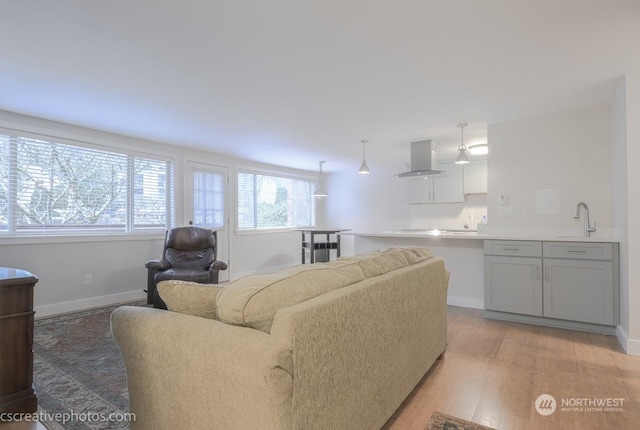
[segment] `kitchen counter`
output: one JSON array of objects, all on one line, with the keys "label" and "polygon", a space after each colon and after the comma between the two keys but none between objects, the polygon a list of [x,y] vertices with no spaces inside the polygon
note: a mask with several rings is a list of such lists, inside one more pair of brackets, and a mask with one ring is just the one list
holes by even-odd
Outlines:
[{"label": "kitchen counter", "polygon": [[435,255],[444,258],[447,268],[451,274],[448,293],[448,304],[456,306],[484,309],[484,240],[501,240],[555,242],[619,243],[619,239],[604,228],[591,237],[563,233],[581,233],[581,231],[563,229],[547,232],[530,228],[522,228],[522,234],[479,234],[475,231],[464,230],[426,229],[409,229],[366,231],[350,231],[341,233],[343,238],[351,236],[354,255],[397,246],[421,246],[429,248]]},{"label": "kitchen counter", "polygon": [[344,235],[349,235],[367,237],[411,238],[438,239],[454,239],[477,240],[520,240],[543,241],[580,242],[591,242],[618,243],[620,240],[609,235],[595,236],[588,237],[576,235],[560,235],[529,233],[504,235],[488,234],[481,234],[476,231],[436,229],[399,229],[397,230],[385,230],[370,232],[363,232],[353,231],[341,233]]}]

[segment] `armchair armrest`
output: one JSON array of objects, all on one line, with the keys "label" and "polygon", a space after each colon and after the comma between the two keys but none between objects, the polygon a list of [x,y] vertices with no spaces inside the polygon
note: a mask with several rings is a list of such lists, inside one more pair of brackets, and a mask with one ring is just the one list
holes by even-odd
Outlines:
[{"label": "armchair armrest", "polygon": [[152,270],[161,271],[169,269],[171,266],[170,262],[166,260],[159,260],[153,259],[155,260],[149,260],[145,263],[145,267]]},{"label": "armchair armrest", "polygon": [[212,270],[226,270],[227,268],[228,267],[226,262],[220,260],[216,260],[212,262],[209,268],[210,272]]},{"label": "armchair armrest", "polygon": [[243,428],[281,429],[290,428],[293,366],[291,345],[257,330],[224,324],[219,321],[142,307],[123,306],[111,313],[111,329],[121,351],[126,366],[130,403],[130,412],[135,413],[136,421],[131,423],[131,430],[190,428],[238,429]]}]

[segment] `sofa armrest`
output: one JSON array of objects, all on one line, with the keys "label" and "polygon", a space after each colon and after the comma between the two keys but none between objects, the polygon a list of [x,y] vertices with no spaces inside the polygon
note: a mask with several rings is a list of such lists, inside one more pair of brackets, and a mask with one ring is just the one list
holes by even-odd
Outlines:
[{"label": "sofa armrest", "polygon": [[131,412],[135,414],[137,420],[131,423],[131,430],[149,429],[202,428],[230,429],[245,428],[278,429],[291,427],[292,353],[289,345],[257,330],[224,324],[219,321],[143,307],[124,306],[117,309],[111,315],[112,332],[120,348],[126,367]]},{"label": "sofa armrest", "polygon": [[167,280],[158,283],[157,288],[159,296],[166,305],[167,309],[171,311],[205,318],[218,319],[216,308],[216,300],[217,294],[224,288],[216,284],[202,284],[193,282],[178,280]]}]

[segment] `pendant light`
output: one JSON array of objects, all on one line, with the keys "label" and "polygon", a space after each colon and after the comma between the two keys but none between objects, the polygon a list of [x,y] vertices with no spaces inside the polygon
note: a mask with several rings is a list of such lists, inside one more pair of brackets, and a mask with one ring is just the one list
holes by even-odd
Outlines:
[{"label": "pendant light", "polygon": [[464,143],[463,131],[464,127],[468,125],[467,123],[461,123],[456,126],[461,129],[461,141],[460,145],[458,149],[458,155],[455,161],[455,164],[465,164],[469,163],[468,151]]},{"label": "pendant light", "polygon": [[365,154],[365,146],[368,141],[366,140],[362,140],[363,150],[363,160],[361,165],[358,171],[359,174],[368,174],[371,172],[370,171],[367,164]]},{"label": "pendant light", "polygon": [[318,178],[313,196],[319,199],[329,196],[325,189],[324,185],[322,167],[325,162],[326,161],[319,161],[319,173]]}]

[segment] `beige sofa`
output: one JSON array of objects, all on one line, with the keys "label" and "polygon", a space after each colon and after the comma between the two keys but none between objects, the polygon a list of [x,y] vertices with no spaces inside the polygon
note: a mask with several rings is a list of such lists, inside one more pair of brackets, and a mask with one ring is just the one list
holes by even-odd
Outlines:
[{"label": "beige sofa", "polygon": [[168,281],[158,284],[158,290],[170,311],[128,306],[116,309],[111,316],[112,331],[122,353],[126,366],[131,410],[136,416],[131,429],[271,429],[275,430],[292,429],[380,429],[446,348],[446,299],[449,275],[442,260],[423,248],[394,248],[385,251],[340,259],[328,263],[298,266],[277,273],[244,277],[224,287]]}]

